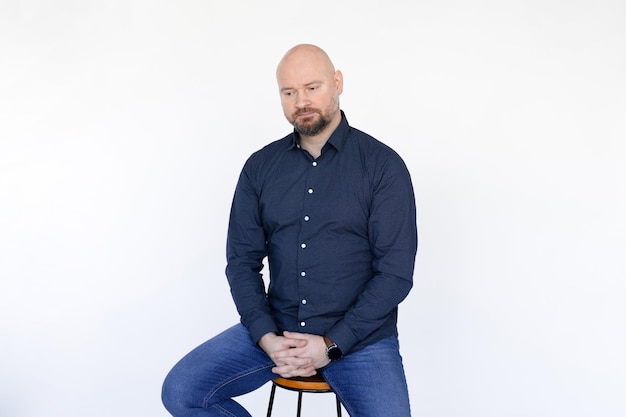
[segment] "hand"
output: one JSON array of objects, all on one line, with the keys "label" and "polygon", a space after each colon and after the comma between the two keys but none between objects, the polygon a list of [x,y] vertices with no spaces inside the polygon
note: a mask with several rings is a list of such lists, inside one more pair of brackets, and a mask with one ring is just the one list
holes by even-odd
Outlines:
[{"label": "hand", "polygon": [[260,346],[274,362],[277,366],[272,369],[272,371],[286,378],[297,376],[301,376],[305,377],[315,375],[318,369],[327,366],[330,362],[326,355],[326,344],[322,336],[285,331],[283,336],[279,336],[272,333],[265,334],[259,341]]},{"label": "hand", "polygon": [[274,362],[277,365],[271,370],[275,373],[287,378],[295,376],[313,376],[316,372],[311,358],[306,357],[298,357],[296,349],[303,348],[307,342],[304,338],[288,338],[271,333],[266,333],[259,341],[259,345]]},{"label": "hand", "polygon": [[[302,333],[290,332],[284,331],[284,337],[289,340],[300,341],[305,341],[306,345],[293,349],[290,353],[300,357],[310,358],[312,361],[312,365],[316,370],[327,366],[330,362],[326,353],[327,347],[323,337],[316,335]],[[276,354],[280,357],[281,352]]]}]

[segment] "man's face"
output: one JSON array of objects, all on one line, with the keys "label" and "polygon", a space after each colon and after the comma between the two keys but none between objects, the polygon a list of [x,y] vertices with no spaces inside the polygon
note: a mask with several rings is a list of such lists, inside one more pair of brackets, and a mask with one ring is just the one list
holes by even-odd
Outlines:
[{"label": "man's face", "polygon": [[278,81],[283,111],[287,119],[299,134],[305,136],[314,136],[322,132],[330,123],[339,111],[339,96],[341,88],[341,73],[329,71],[323,62],[318,62],[314,59],[293,59],[284,63],[278,72]]}]

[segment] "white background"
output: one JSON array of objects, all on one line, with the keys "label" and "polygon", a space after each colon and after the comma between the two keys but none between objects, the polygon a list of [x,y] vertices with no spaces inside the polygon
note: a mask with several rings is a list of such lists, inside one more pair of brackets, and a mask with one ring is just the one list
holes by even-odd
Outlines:
[{"label": "white background", "polygon": [[[190,349],[238,320],[224,276],[225,232],[232,193],[243,162],[254,151],[291,130],[281,112],[274,76],[275,65],[287,49],[300,42],[316,43],[325,49],[346,78],[342,104],[350,123],[397,149],[410,168],[417,196],[420,238],[414,290],[401,307],[401,339],[414,415],[439,417],[580,416],[626,416],[625,305],[626,279],[626,3],[620,0],[351,1],[147,1],[0,0],[0,417],[68,416],[167,416],[160,403],[160,385],[169,368]],[[242,397],[254,416],[264,415],[269,388]],[[324,394],[308,402],[307,415],[320,415],[332,397]],[[278,406],[292,410],[296,401],[284,390]]]}]

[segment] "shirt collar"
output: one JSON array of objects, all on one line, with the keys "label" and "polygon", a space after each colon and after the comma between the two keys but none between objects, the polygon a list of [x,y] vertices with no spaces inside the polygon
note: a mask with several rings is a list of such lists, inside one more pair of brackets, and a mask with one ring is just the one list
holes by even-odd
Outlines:
[{"label": "shirt collar", "polygon": [[[331,135],[324,146],[326,148],[328,145],[333,146],[339,153],[344,148],[347,140],[349,129],[349,125],[347,119],[343,110],[340,110],[341,114],[341,122],[335,130]],[[299,138],[297,133],[294,128],[292,135],[292,143],[289,149],[299,149]]]}]

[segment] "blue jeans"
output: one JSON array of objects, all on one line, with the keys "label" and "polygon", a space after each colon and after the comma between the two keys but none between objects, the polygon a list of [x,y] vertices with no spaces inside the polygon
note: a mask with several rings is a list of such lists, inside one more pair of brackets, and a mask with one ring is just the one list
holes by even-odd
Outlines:
[{"label": "blue jeans", "polygon": [[[216,416],[249,417],[249,413],[232,398],[255,390],[278,376],[270,371],[275,364],[253,341],[245,327],[239,323],[196,348],[177,363],[167,376],[163,385],[162,398],[165,407],[174,417],[203,417]],[[365,417],[410,417],[410,412],[408,392],[397,337],[389,337],[356,352],[349,354],[320,371],[335,392],[350,416]]]}]

